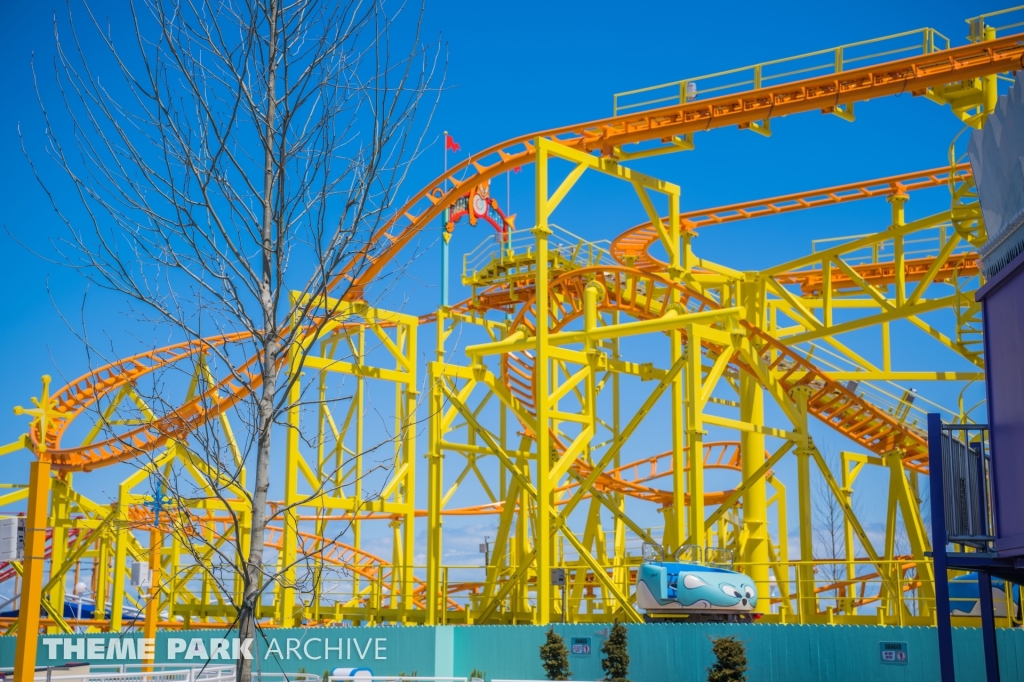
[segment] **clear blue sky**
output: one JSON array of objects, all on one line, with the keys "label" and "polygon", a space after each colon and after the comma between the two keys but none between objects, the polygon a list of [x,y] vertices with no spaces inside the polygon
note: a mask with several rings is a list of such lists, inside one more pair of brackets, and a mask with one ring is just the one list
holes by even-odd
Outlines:
[{"label": "clear blue sky", "polygon": [[[963,44],[969,4],[975,14],[1005,7],[997,3],[863,1],[858,3],[643,3],[525,0],[518,2],[428,2],[425,36],[440,35],[449,52],[448,85],[437,114],[434,135],[447,128],[466,151],[480,149],[517,134],[610,115],[612,93],[928,26]],[[854,125],[834,117],[809,114],[773,122],[774,134],[769,140],[745,131],[721,130],[698,137],[696,150],[637,166],[682,185],[684,210],[934,167],[945,163],[948,143],[962,127],[945,109],[909,95],[860,105]],[[40,374],[52,373],[58,386],[87,368],[76,338],[61,319],[62,314],[79,325],[85,282],[76,274],[38,259],[2,233],[0,237],[0,311],[4,322],[0,338],[0,352],[6,359],[0,390],[0,442],[9,442],[23,432],[26,420],[12,415],[10,407],[38,394]],[[52,13],[65,11],[63,0],[5,0],[0,7],[0,53],[4,67],[4,105],[0,111],[0,152],[4,161],[0,221],[16,237],[44,254],[62,230],[21,154],[17,126],[25,130],[32,152],[39,154],[42,125],[28,65],[33,51],[44,75],[53,53]],[[887,224],[888,206],[883,202],[868,203],[706,232],[697,243],[703,255],[740,269],[764,267],[809,252],[809,239],[874,231]],[[555,221],[592,239],[606,239],[643,219],[636,202],[608,202],[600,184],[582,186]],[[93,291],[86,306],[92,340],[109,337],[115,347],[152,331],[125,328],[116,300]],[[526,172],[512,179],[512,208],[529,225],[532,175]],[[435,304],[438,291],[415,284],[395,294],[407,297],[406,310],[423,313]],[[438,144],[416,170],[407,188],[410,194],[440,171],[442,150]],[[4,459],[0,481],[24,480],[27,457],[16,455]],[[940,194],[912,200],[907,213],[917,217],[939,210],[946,198]],[[455,255],[474,247],[484,235],[461,227],[455,238]],[[436,249],[422,259],[415,274],[429,285],[436,270]],[[124,13],[123,2],[96,0],[98,15]],[[114,492],[96,479],[97,498]],[[901,359],[913,366],[914,351],[907,348]]]}]

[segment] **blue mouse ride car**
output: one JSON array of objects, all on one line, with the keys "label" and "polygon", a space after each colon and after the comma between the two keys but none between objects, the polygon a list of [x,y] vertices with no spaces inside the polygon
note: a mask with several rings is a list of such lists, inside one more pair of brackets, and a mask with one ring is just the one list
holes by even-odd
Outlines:
[{"label": "blue mouse ride car", "polygon": [[636,605],[645,612],[645,619],[649,621],[679,618],[699,622],[747,622],[752,620],[758,597],[754,582],[745,574],[716,565],[710,565],[689,561],[665,560],[658,548],[644,547],[644,562],[637,573],[636,590]]}]

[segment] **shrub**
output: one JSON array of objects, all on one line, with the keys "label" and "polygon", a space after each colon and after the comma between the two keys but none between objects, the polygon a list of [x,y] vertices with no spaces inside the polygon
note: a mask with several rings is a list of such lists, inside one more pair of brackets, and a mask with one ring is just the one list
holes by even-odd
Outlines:
[{"label": "shrub", "polygon": [[602,645],[601,650],[603,655],[601,666],[605,673],[605,680],[612,682],[628,682],[628,671],[630,659],[628,653],[626,628],[616,620],[608,638]]},{"label": "shrub", "polygon": [[571,674],[568,657],[568,651],[562,638],[552,628],[548,631],[545,644],[540,647],[540,656],[548,680],[569,680]]},{"label": "shrub", "polygon": [[708,669],[708,682],[746,682],[747,661],[744,643],[735,636],[729,636],[712,639],[712,650],[717,659],[715,664]]}]

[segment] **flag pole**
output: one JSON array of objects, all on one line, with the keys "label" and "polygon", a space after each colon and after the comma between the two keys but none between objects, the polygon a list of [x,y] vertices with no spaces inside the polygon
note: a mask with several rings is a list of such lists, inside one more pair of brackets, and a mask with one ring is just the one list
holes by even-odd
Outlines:
[{"label": "flag pole", "polygon": [[[442,253],[441,266],[442,270],[441,277],[441,306],[446,308],[448,304],[449,243],[450,235],[447,228],[449,213],[449,209],[445,208],[442,212]],[[444,131],[443,138],[444,162],[444,173],[447,174],[448,131]],[[442,184],[443,191],[447,193],[448,187],[448,183],[446,177]]]}]

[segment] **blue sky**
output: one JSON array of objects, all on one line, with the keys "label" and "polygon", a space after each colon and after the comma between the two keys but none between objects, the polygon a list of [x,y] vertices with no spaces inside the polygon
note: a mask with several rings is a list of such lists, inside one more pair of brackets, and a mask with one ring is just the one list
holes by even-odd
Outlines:
[{"label": "blue sky", "polygon": [[[439,36],[449,55],[447,82],[431,135],[448,129],[464,150],[476,150],[522,133],[611,115],[612,93],[928,26],[963,44],[967,4],[954,2],[764,3],[689,3],[649,5],[614,2],[429,2],[424,36]],[[858,106],[855,124],[812,113],[773,122],[774,136],[765,139],[748,131],[722,130],[698,136],[696,150],[636,165],[682,186],[683,211],[938,166],[945,163],[948,143],[963,126],[946,110],[910,94]],[[10,407],[38,394],[40,374],[53,373],[57,385],[82,373],[87,365],[72,328],[80,328],[86,282],[78,275],[33,255],[5,233],[0,233],[0,310],[4,323],[0,351],[7,359],[0,391],[0,442],[10,442],[24,431],[25,418],[12,415]],[[45,255],[62,230],[21,153],[18,126],[25,132],[30,151],[39,156],[42,125],[29,66],[33,51],[38,64],[48,65],[53,53],[52,15],[66,6],[52,0],[8,0],[0,5],[0,55],[5,66],[4,108],[0,109],[0,152],[4,161],[0,222],[19,241]],[[742,270],[765,267],[809,252],[810,239],[875,231],[887,225],[888,205],[877,201],[706,231],[697,242],[702,255]],[[590,239],[607,239],[644,218],[637,202],[609,200],[617,196],[599,182],[582,184],[555,216],[555,222]],[[129,327],[116,298],[93,290],[83,306],[92,339],[109,339],[115,349],[152,332]],[[409,287],[398,286],[391,303],[420,314],[436,303],[437,249],[432,249],[415,265]],[[512,208],[522,226],[531,223],[532,173],[526,172],[511,178]],[[414,170],[406,191],[413,193],[441,170],[442,148],[436,143]],[[908,216],[920,217],[941,209],[946,197],[941,191],[910,200]],[[453,265],[486,235],[460,226],[453,243]],[[25,455],[5,457],[0,481],[21,481],[27,473]],[[900,350],[895,362],[926,367],[931,358],[910,346]],[[96,1],[97,14],[123,15],[123,3]],[[96,477],[96,497],[113,492],[107,478]],[[1005,5],[974,2],[975,13],[998,10]],[[438,235],[426,233],[421,244],[429,248]]]}]

